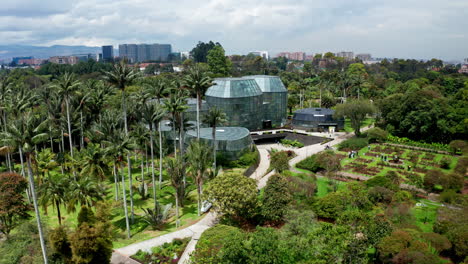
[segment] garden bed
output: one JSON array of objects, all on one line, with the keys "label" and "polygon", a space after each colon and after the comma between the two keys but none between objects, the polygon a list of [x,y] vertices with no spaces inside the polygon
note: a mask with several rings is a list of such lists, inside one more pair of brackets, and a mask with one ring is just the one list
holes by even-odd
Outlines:
[{"label": "garden bed", "polygon": [[145,264],[151,264],[155,263],[162,264],[174,264],[178,262],[183,253],[191,238],[186,238],[182,239],[175,239],[170,243],[165,243],[161,246],[151,248],[151,253],[139,250],[136,254],[131,256],[131,258],[140,263]]}]

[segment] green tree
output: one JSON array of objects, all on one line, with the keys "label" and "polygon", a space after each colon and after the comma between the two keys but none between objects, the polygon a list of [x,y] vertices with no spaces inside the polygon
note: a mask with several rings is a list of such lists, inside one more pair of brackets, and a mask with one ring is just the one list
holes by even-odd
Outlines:
[{"label": "green tree", "polygon": [[181,156],[174,158],[166,158],[167,172],[169,176],[171,184],[174,189],[174,193],[176,204],[176,227],[179,227],[180,223],[179,222],[179,205],[183,205],[184,183],[185,169],[185,165],[183,160]]},{"label": "green tree", "polygon": [[216,149],[217,144],[216,139],[216,127],[227,122],[227,118],[225,113],[220,109],[216,107],[211,107],[208,112],[204,117],[203,122],[204,123],[211,127],[212,127],[213,151],[213,171],[216,171],[216,155],[217,147]]},{"label": "green tree", "polygon": [[289,169],[289,160],[288,153],[285,151],[279,151],[271,154],[270,163],[271,163],[270,167],[276,171],[276,172],[280,173],[284,171]]},{"label": "green tree", "polygon": [[206,63],[207,61],[207,56],[209,51],[216,46],[220,46],[220,44],[219,43],[215,43],[211,41],[207,42],[209,43],[200,42],[190,51],[190,55],[194,60],[195,62],[199,63],[201,62]]},{"label": "green tree", "polygon": [[207,57],[207,61],[209,68],[212,73],[221,75],[222,76],[226,76],[231,71],[232,63],[229,58],[225,57],[225,52],[222,46],[220,45],[216,45],[208,52]]},{"label": "green tree", "polygon": [[197,212],[199,217],[201,214],[201,208],[202,204],[201,197],[202,192],[203,182],[207,175],[207,170],[210,164],[211,160],[211,151],[209,151],[209,147],[204,143],[200,141],[192,141],[189,146],[187,152],[187,158],[191,169],[193,170],[192,173],[195,183],[197,187],[197,200],[198,208]]},{"label": "green tree", "polygon": [[346,117],[350,118],[351,126],[354,130],[356,136],[360,136],[360,130],[361,124],[364,120],[367,115],[375,113],[375,108],[369,101],[365,100],[350,100],[343,104],[338,105],[335,113],[335,117]]},{"label": "green tree", "polygon": [[50,205],[57,210],[57,216],[59,225],[61,225],[61,215],[60,206],[66,202],[66,193],[67,189],[64,183],[63,177],[56,180],[50,179],[52,178],[47,178],[44,182],[39,188],[40,203],[43,207],[45,212],[47,211],[47,207]]},{"label": "green tree", "polygon": [[285,213],[286,213],[287,207],[292,200],[291,194],[289,193],[288,184],[286,180],[283,175],[278,174],[274,174],[268,179],[267,184],[264,191],[262,201],[262,213],[264,218],[268,220],[275,221],[281,221]]},{"label": "green tree", "polygon": [[200,137],[200,110],[202,102],[202,97],[205,93],[209,87],[213,85],[212,80],[199,64],[196,64],[188,69],[188,73],[185,77],[184,81],[184,85],[186,86],[196,94],[197,102],[197,110],[196,108],[197,114],[197,139],[201,138]]},{"label": "green tree", "polygon": [[247,219],[253,217],[256,212],[258,202],[256,185],[255,180],[248,178],[243,175],[236,173],[223,173],[209,182],[205,190],[204,194],[213,205],[216,210],[225,216],[231,218],[238,218],[236,217]]},{"label": "green tree", "polygon": [[28,212],[31,208],[29,204],[26,202],[23,194],[25,189],[27,188],[27,181],[23,177],[18,174],[14,173],[1,173],[0,176],[0,232],[7,235],[9,234],[11,230],[20,224],[21,220],[28,219],[30,216]]}]

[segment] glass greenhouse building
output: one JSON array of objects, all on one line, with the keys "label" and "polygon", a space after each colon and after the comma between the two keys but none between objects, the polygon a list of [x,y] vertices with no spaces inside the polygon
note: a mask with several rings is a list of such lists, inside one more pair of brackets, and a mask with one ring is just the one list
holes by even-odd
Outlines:
[{"label": "glass greenhouse building", "polygon": [[331,127],[335,127],[335,130],[339,130],[344,129],[344,118],[335,119],[333,116],[335,110],[323,108],[304,108],[296,111],[293,116],[292,125],[295,127],[306,128],[314,130],[318,130],[327,131]]},{"label": "glass greenhouse building", "polygon": [[252,78],[256,81],[260,88],[263,94],[263,120],[270,120],[273,127],[283,126],[286,122],[287,110],[287,90],[281,80],[278,76],[256,75],[252,76],[246,76],[242,78]]},{"label": "glass greenhouse building", "polygon": [[262,120],[264,119],[263,108],[263,93],[256,81],[251,78],[219,78],[214,80],[215,85],[209,88],[205,94],[205,99],[209,107],[217,107],[227,114],[227,126],[244,127],[251,130],[262,129]]},{"label": "glass greenhouse building", "polygon": [[[226,159],[231,160],[235,160],[239,158],[244,152],[251,149],[253,145],[249,130],[243,127],[217,127],[215,137],[217,144],[217,152],[223,155]],[[212,135],[212,128],[200,128],[200,139],[205,142],[211,146],[213,138]],[[186,143],[189,144],[191,140],[196,139],[197,135],[196,130],[189,130],[186,135]]]}]

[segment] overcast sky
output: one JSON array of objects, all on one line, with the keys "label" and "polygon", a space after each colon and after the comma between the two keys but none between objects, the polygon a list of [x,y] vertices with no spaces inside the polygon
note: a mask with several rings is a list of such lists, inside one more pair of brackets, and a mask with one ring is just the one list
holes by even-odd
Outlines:
[{"label": "overcast sky", "polygon": [[164,1],[154,0],[0,0],[0,44],[18,44],[47,46],[56,44],[97,46],[124,43],[171,43],[175,51],[187,51],[194,47],[198,41],[219,41],[229,54],[243,54],[252,50],[267,50],[273,55],[281,51],[303,51],[310,54],[328,51],[336,52],[344,50],[359,53],[370,53],[375,57],[426,58],[457,59],[468,58],[468,0],[279,0],[168,0]]}]

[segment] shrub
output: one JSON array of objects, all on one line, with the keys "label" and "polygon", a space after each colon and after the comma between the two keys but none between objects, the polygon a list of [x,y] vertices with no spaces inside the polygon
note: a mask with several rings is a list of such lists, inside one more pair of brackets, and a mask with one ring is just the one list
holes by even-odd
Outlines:
[{"label": "shrub", "polygon": [[386,131],[380,128],[376,127],[375,127],[368,130],[367,131],[367,136],[369,143],[381,142],[385,142],[387,140],[388,134]]},{"label": "shrub", "polygon": [[429,242],[431,246],[437,250],[439,252],[441,252],[445,250],[450,249],[452,246],[449,240],[443,235],[431,232],[432,233],[426,233],[422,234],[422,236],[425,240]]},{"label": "shrub", "polygon": [[288,183],[282,175],[278,174],[274,174],[269,178],[263,194],[262,205],[262,214],[266,221],[280,221],[286,211],[287,206],[292,201],[291,196],[288,189]]},{"label": "shrub", "polygon": [[461,154],[466,154],[468,151],[468,144],[466,141],[462,140],[454,140],[449,143],[449,147],[452,153],[455,154],[459,152],[463,153]]},{"label": "shrub", "polygon": [[296,140],[281,139],[280,142],[281,144],[294,147],[300,148],[304,147],[304,144]]},{"label": "shrub", "polygon": [[363,148],[367,146],[369,143],[367,138],[358,138],[354,137],[340,143],[338,147],[339,150],[358,150]]},{"label": "shrub", "polygon": [[319,171],[324,169],[316,160],[317,155],[315,154],[311,156],[310,156],[296,164],[296,167],[303,169],[308,170],[315,173]]},{"label": "shrub", "polygon": [[369,200],[375,204],[378,203],[383,203],[388,204],[392,202],[393,194],[394,196],[394,191],[391,190],[384,187],[378,186],[369,189],[368,193],[369,197]]},{"label": "shrub", "polygon": [[230,226],[222,225],[218,224],[210,228],[203,232],[196,246],[195,250],[191,256],[191,262],[195,264],[216,263],[220,263],[221,261],[220,251],[228,240],[230,240],[235,236],[241,234],[241,232],[238,228]]},{"label": "shrub", "polygon": [[468,157],[460,157],[458,160],[457,164],[454,170],[457,173],[462,174],[462,175],[466,173],[468,166]]},{"label": "shrub", "polygon": [[143,218],[143,220],[149,224],[152,228],[154,230],[158,230],[161,226],[167,219],[169,216],[169,210],[171,209],[172,205],[173,204],[168,204],[164,206],[161,206],[157,201],[156,204],[156,208],[152,209],[150,208],[144,209],[146,208],[142,208],[145,214]]},{"label": "shrub", "polygon": [[440,184],[446,189],[452,189],[456,191],[460,191],[463,188],[464,184],[464,179],[463,175],[455,173],[451,173],[449,174],[444,174],[441,180]]},{"label": "shrub", "polygon": [[334,193],[330,193],[323,197],[317,200],[314,206],[315,207],[315,211],[318,216],[326,218],[336,219],[339,215],[342,212],[346,209],[346,205],[344,199],[344,198],[341,193],[340,193],[332,192]]},{"label": "shrub", "polygon": [[443,157],[440,161],[439,164],[442,169],[449,169],[451,161],[451,159],[447,157]]},{"label": "shrub", "polygon": [[443,173],[439,170],[429,170],[424,177],[423,185],[426,190],[430,191],[434,190],[435,185],[439,184],[441,183],[441,179],[444,177]]},{"label": "shrub", "polygon": [[280,173],[285,170],[288,170],[289,168],[289,157],[287,152],[285,151],[278,151],[280,152],[275,152],[271,154],[271,158],[270,159],[271,165],[270,165],[273,170],[276,170],[276,172]]}]

